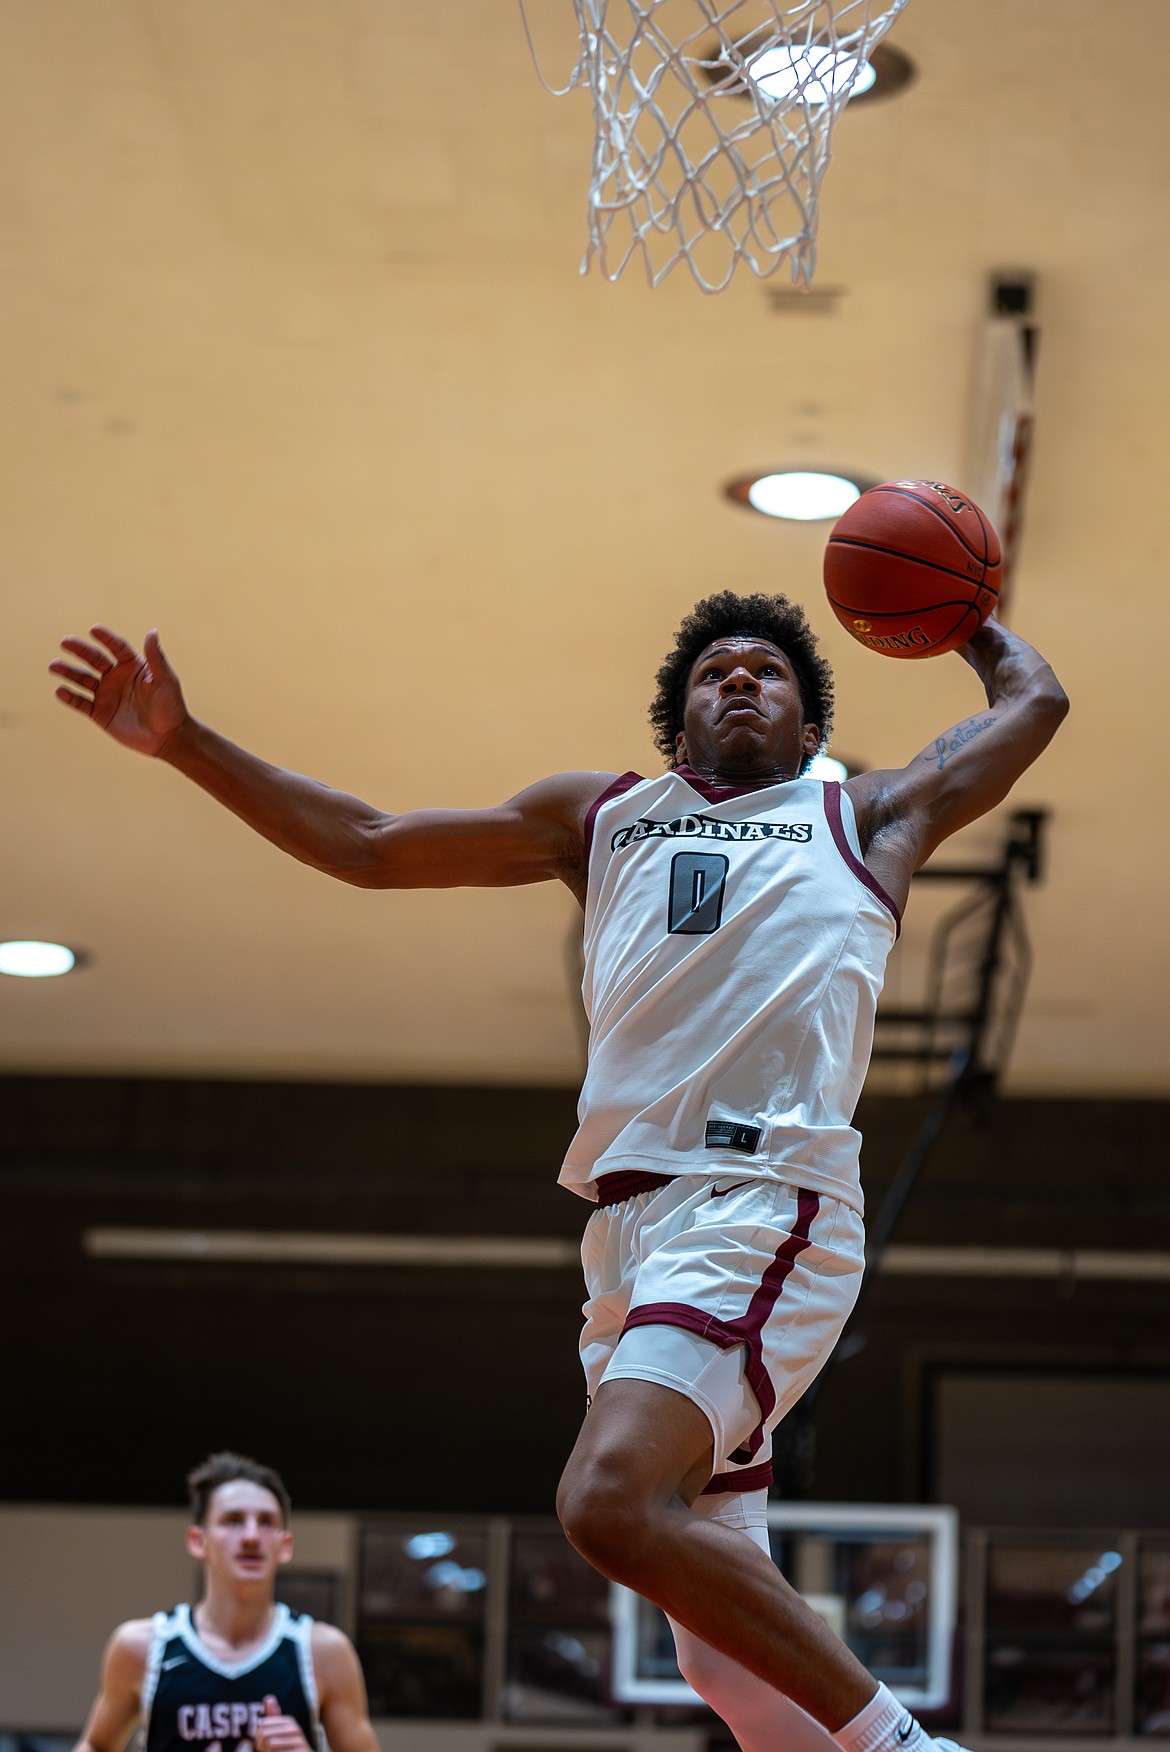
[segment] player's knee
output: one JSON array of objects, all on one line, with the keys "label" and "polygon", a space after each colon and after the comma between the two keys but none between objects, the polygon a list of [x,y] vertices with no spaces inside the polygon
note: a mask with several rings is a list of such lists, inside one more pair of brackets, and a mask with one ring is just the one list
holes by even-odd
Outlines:
[{"label": "player's knee", "polygon": [[642,1568],[644,1556],[652,1545],[650,1512],[638,1493],[618,1471],[595,1468],[575,1468],[565,1474],[558,1493],[557,1509],[562,1528],[573,1547],[592,1565],[613,1580],[633,1584]]}]

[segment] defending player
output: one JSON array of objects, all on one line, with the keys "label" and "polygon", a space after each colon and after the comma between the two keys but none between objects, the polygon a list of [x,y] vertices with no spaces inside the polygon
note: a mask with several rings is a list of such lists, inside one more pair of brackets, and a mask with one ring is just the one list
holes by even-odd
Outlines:
[{"label": "defending player", "polygon": [[[582,771],[545,779],[493,809],[391,814],[255,758],[193,719],[153,631],[142,655],[105,626],[64,642],[58,697],[127,746],[168,761],[285,852],[362,888],[565,882],[585,907],[585,997],[591,1023],[589,1063],[562,1182],[597,1204],[584,1243],[588,1296],[582,1350],[592,1406],[563,1477],[558,1508],[569,1539],[597,1568],[661,1605],[673,1622],[682,1670],[750,1752],[834,1737],[844,1752],[921,1752],[928,1736],[788,1586],[768,1557],[764,1520],[772,1429],[823,1365],[854,1302],[864,1261],[857,1135],[850,1124],[870,1053],[875,1003],[912,874],[947,836],[1000,803],[1055,733],[1068,704],[1048,665],[1020,638],[991,620],[961,652],[986,686],[988,708],[934,738],[907,766],[828,785],[800,776],[831,727],[832,680],[800,609],[780,598],[722,593],[697,606],[660,671],[651,717],[669,770],[655,778]],[[448,647],[440,628],[398,658],[442,677]]]},{"label": "defending player", "polygon": [[136,1722],[142,1726],[144,1752],[322,1752],[322,1729],[333,1752],[378,1752],[378,1742],[369,1721],[362,1675],[353,1646],[340,1630],[294,1613],[274,1600],[277,1572],[293,1555],[289,1495],[276,1471],[227,1451],[212,1456],[188,1476],[192,1514],[186,1548],[204,1565],[205,1585],[200,1604],[119,1625],[105,1652],[102,1687],[75,1752],[121,1752]]}]

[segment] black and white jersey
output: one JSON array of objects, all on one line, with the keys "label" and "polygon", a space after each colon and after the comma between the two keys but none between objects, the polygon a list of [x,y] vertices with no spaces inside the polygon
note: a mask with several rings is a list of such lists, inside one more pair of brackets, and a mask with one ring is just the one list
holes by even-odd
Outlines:
[{"label": "black and white jersey", "polygon": [[311,1747],[323,1747],[310,1642],[312,1620],[277,1604],[270,1632],[263,1645],[239,1662],[219,1660],[199,1639],[187,1604],[155,1615],[142,1699],[142,1744],[146,1752],[251,1752],[258,1720],[263,1715],[265,1696],[275,1696],[281,1713],[295,1718]]}]

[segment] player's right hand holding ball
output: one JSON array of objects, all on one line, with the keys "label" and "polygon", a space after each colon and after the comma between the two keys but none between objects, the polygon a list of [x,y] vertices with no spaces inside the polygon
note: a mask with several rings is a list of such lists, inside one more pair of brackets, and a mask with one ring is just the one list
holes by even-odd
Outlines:
[{"label": "player's right hand holding ball", "polygon": [[862,494],[834,525],[824,555],[825,588],[834,614],[854,639],[882,656],[916,660],[959,649],[972,637],[996,606],[1002,582],[1002,549],[991,521],[966,493],[939,481],[908,479],[878,485]]}]

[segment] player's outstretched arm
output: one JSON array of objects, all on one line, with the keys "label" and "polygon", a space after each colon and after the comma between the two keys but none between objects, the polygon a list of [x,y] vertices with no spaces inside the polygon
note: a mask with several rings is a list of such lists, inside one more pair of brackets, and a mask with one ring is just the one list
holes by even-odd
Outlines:
[{"label": "player's outstretched arm", "polygon": [[122,1752],[140,1715],[142,1690],[152,1628],[149,1620],[134,1620],[119,1626],[107,1646],[103,1663],[102,1686],[74,1752]]},{"label": "player's outstretched arm", "polygon": [[49,668],[63,682],[56,694],[65,706],[86,716],[124,746],[173,765],[268,840],[297,859],[339,879],[361,887],[427,887],[516,885],[559,877],[578,891],[583,879],[584,823],[589,806],[614,776],[607,773],[567,773],[534,785],[496,808],[463,811],[430,810],[390,815],[359,799],[259,759],[192,717],[186,708],[179,680],[162,651],[157,632],[148,633],[142,654],[111,629],[98,624],[87,639],[71,637],[61,641],[69,659],[57,659]]},{"label": "player's outstretched arm", "polygon": [[337,1627],[317,1622],[312,1627],[312,1654],[320,1701],[321,1720],[331,1752],[379,1752],[379,1743],[369,1720],[367,1699],[363,1675],[355,1650],[347,1637]]},{"label": "player's outstretched arm", "polygon": [[1002,803],[1015,783],[1047,746],[1068,711],[1068,699],[1048,663],[1025,641],[991,617],[959,652],[982,679],[988,706],[937,735],[904,769],[867,773],[846,782],[853,799],[865,861],[900,904],[905,898],[911,876],[947,837]]}]

